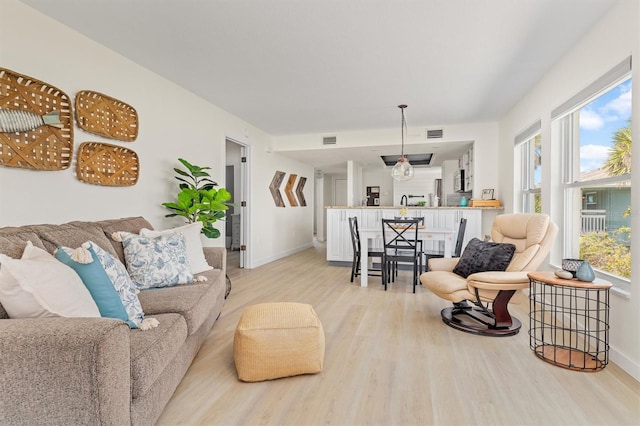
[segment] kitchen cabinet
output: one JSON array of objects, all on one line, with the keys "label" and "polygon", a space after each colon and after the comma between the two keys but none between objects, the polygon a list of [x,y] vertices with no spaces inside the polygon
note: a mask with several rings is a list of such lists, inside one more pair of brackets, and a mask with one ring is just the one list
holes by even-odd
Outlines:
[{"label": "kitchen cabinet", "polygon": [[347,261],[351,262],[353,258],[353,252],[348,217],[356,217],[360,226],[361,220],[361,209],[327,209],[327,237],[326,248],[328,261]]},{"label": "kitchen cabinet", "polygon": [[444,209],[439,211],[439,218],[438,227],[454,228],[457,233],[461,217],[467,220],[463,242],[463,248],[467,245],[468,241],[475,237],[476,238],[483,239],[482,232],[482,211],[478,209],[472,209],[463,208],[459,209]]},{"label": "kitchen cabinet", "polygon": [[[351,262],[353,254],[348,217],[356,217],[360,229],[380,228],[382,218],[393,218],[399,216],[399,208],[364,209],[354,208],[327,208],[327,235],[326,248],[328,261]],[[483,239],[482,222],[483,210],[470,208],[409,208],[407,215],[411,217],[423,217],[426,228],[453,228],[457,232],[461,217],[467,219],[463,248],[474,237]],[[436,242],[427,241],[424,249],[428,251],[439,249]],[[371,241],[370,249],[382,250],[382,241]]]}]

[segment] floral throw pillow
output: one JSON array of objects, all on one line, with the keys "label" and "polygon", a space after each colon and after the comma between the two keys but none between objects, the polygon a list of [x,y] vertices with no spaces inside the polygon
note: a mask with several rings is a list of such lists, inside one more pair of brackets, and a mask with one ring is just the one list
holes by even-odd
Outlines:
[{"label": "floral throw pillow", "polygon": [[126,232],[118,232],[118,236],[122,240],[127,268],[131,278],[138,289],[144,289],[170,286],[182,283],[192,283],[194,279],[187,256],[185,242],[183,235],[179,233],[154,237],[146,237]]}]

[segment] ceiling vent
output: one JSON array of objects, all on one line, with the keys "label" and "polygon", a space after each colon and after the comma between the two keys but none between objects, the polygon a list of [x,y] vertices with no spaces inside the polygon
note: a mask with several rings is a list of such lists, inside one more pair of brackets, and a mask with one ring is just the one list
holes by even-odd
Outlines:
[{"label": "ceiling vent", "polygon": [[441,129],[437,129],[439,130],[427,130],[427,139],[439,139],[443,138],[443,130]]},{"label": "ceiling vent", "polygon": [[323,145],[335,145],[337,142],[337,137],[335,136],[330,136],[326,137],[323,137],[322,140]]}]

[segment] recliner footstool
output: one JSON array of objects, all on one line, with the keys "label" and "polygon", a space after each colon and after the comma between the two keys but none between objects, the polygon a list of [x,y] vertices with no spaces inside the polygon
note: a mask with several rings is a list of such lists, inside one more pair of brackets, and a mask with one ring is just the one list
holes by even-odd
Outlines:
[{"label": "recliner footstool", "polygon": [[239,379],[248,382],[254,382],[298,375],[319,373],[323,367],[325,347],[325,335],[319,319],[311,304],[285,302],[256,304],[245,308],[236,328],[234,338],[234,360]]}]

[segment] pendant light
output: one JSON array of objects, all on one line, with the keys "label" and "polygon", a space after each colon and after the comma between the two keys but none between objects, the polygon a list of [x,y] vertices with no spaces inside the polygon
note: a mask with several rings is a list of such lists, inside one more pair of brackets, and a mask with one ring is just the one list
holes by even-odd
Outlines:
[{"label": "pendant light", "polygon": [[391,175],[394,180],[401,181],[406,181],[412,179],[414,175],[414,171],[413,166],[409,163],[408,159],[404,155],[404,138],[406,127],[406,122],[405,120],[404,109],[408,106],[403,104],[398,106],[401,110],[402,115],[401,130],[401,141],[402,139],[401,155],[397,162],[392,169]]}]

